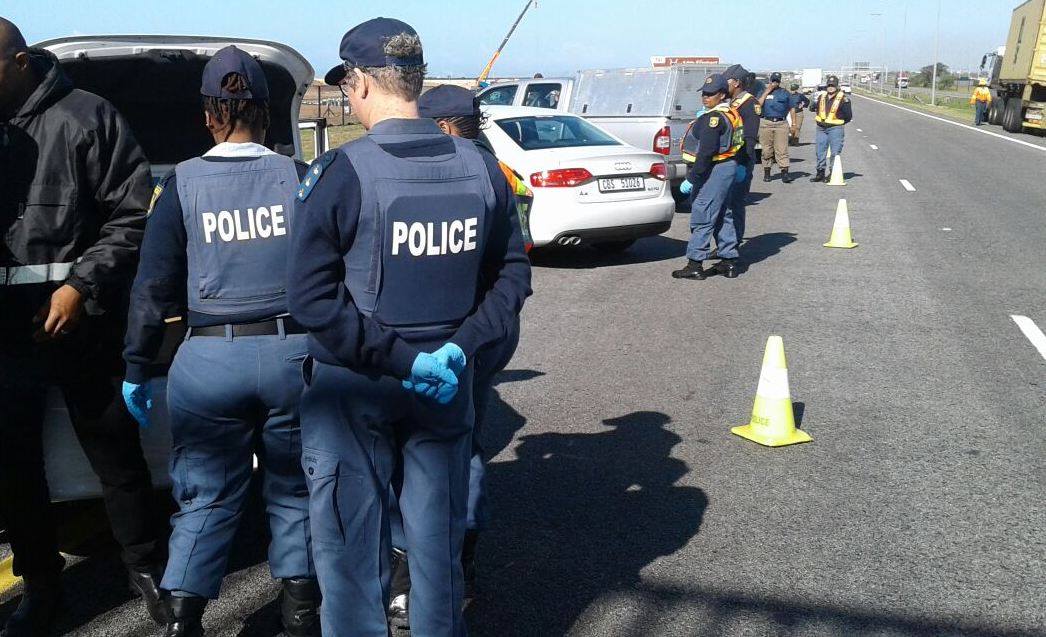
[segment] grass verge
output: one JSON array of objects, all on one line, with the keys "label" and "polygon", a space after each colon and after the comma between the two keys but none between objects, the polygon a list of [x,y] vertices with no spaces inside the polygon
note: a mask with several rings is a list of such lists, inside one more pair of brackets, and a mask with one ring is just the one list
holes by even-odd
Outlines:
[{"label": "grass verge", "polygon": [[859,89],[854,89],[858,94],[881,100],[890,103],[901,105],[924,112],[944,117],[967,124],[972,124],[974,116],[974,107],[964,99],[948,98],[941,98],[937,106],[932,106],[915,98],[907,97],[898,98],[894,96],[886,95]]}]

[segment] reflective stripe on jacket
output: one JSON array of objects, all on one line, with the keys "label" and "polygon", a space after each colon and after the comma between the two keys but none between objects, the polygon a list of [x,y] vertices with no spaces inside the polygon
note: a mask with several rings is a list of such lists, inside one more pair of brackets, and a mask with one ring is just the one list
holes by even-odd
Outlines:
[{"label": "reflective stripe on jacket", "polygon": [[819,99],[817,113],[815,117],[815,122],[831,125],[842,125],[846,123],[836,115],[845,98],[843,93],[839,90],[834,97],[830,109],[827,105],[828,96],[827,92],[822,94]]}]

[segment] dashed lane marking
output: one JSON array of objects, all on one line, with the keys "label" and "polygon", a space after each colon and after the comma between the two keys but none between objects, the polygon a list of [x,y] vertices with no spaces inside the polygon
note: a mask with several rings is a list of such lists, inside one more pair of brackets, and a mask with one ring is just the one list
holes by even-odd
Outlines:
[{"label": "dashed lane marking", "polygon": [[988,135],[1011,142],[1041,151],[1046,153],[1046,147],[997,133],[944,118],[932,115],[887,102],[858,94],[858,97],[917,115],[948,124],[964,128],[976,132]]},{"label": "dashed lane marking", "polygon": [[13,575],[13,557],[10,556],[0,561],[0,596],[4,595],[21,582],[21,578]]},{"label": "dashed lane marking", "polygon": [[862,132],[864,131],[860,128],[856,128],[857,132]]},{"label": "dashed lane marking", "polygon": [[1011,315],[1012,319],[1044,359],[1046,359],[1046,335],[1039,328],[1032,319],[1021,315]]},{"label": "dashed lane marking", "polygon": [[872,144],[870,144],[870,148],[873,150],[877,150],[880,148],[876,145]]},{"label": "dashed lane marking", "polygon": [[906,179],[899,179],[901,184],[907,191],[911,192],[915,192],[916,188]]}]

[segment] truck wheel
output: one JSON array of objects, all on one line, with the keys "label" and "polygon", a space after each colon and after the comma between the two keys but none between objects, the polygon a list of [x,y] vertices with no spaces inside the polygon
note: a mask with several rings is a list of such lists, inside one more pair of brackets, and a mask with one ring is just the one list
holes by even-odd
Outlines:
[{"label": "truck wheel", "polygon": [[1001,122],[1002,114],[1006,104],[1005,98],[1001,97],[997,97],[993,99],[989,108],[988,119],[988,123],[994,125],[999,125]]},{"label": "truck wheel", "polygon": [[1003,121],[1003,127],[1007,132],[1016,133],[1022,132],[1023,112],[1023,103],[1021,99],[1015,97],[1007,101]]},{"label": "truck wheel", "polygon": [[609,254],[612,253],[619,253],[625,251],[635,243],[636,239],[631,239],[627,240],[610,241],[595,243],[592,244],[594,249],[600,252]]}]

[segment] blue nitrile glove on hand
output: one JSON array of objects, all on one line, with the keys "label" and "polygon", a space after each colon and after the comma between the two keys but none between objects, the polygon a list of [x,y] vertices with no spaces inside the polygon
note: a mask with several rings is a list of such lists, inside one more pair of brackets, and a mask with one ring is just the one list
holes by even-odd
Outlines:
[{"label": "blue nitrile glove on hand", "polygon": [[402,381],[402,385],[405,389],[434,400],[440,404],[448,404],[456,394],[458,389],[458,379],[454,372],[435,355],[421,352],[414,361],[409,378]]},{"label": "blue nitrile glove on hand", "polygon": [[149,413],[153,405],[151,383],[147,381],[141,384],[137,384],[124,381],[122,385],[122,392],[123,398],[129,412],[143,429],[149,427],[151,423]]},{"label": "blue nitrile glove on hand", "polygon": [[458,378],[464,372],[467,362],[466,356],[461,348],[452,342],[448,342],[432,354],[451,370]]},{"label": "blue nitrile glove on hand", "polygon": [[693,184],[688,180],[684,180],[680,185],[679,189],[682,194],[687,195],[691,194],[693,188]]},{"label": "blue nitrile glove on hand", "polygon": [[741,164],[738,164],[736,169],[734,183],[740,183],[744,182],[747,177],[747,170],[745,166]]}]

